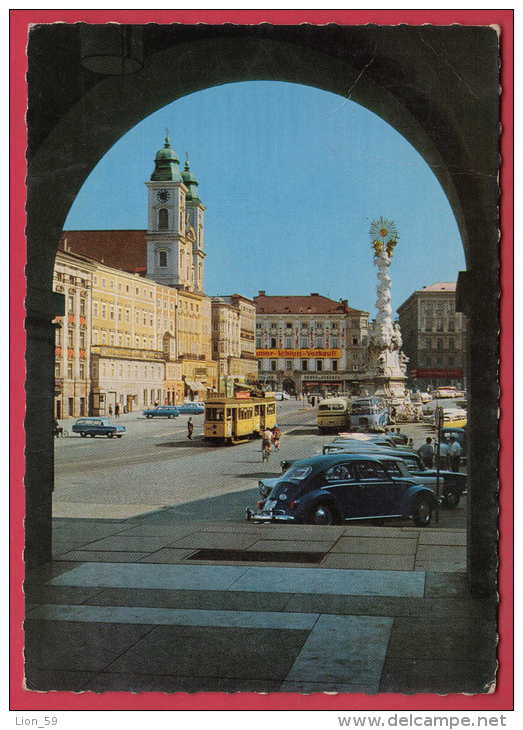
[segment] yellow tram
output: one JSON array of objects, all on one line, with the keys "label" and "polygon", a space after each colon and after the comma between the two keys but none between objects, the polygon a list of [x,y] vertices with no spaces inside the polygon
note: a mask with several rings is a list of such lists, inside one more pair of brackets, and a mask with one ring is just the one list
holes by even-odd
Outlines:
[{"label": "yellow tram", "polygon": [[204,438],[219,443],[236,443],[256,437],[266,428],[271,428],[276,425],[276,401],[273,393],[266,393],[261,397],[246,397],[239,394],[233,398],[228,398],[219,395],[211,396],[206,401],[204,429]]}]

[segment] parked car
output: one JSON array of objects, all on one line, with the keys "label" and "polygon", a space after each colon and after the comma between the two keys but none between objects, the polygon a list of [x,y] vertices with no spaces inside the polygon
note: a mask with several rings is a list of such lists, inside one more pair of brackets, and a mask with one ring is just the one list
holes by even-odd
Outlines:
[{"label": "parked car", "polygon": [[102,417],[90,417],[88,418],[80,418],[76,420],[72,427],[73,433],[79,433],[81,437],[89,436],[93,438],[96,436],[105,436],[108,438],[116,437],[121,438],[123,433],[126,432],[126,427],[122,425],[113,423],[110,419]]},{"label": "parked car", "polygon": [[[388,448],[367,442],[360,444],[352,442],[341,442],[337,441],[324,445],[323,454],[342,453],[374,453],[384,459],[401,460],[412,478],[418,483],[423,484],[435,490],[437,486],[437,470],[427,468],[416,451],[409,449]],[[457,507],[462,496],[467,494],[466,474],[441,469],[439,473],[440,485],[440,492],[442,499],[442,506],[452,509]],[[282,473],[287,470],[297,461],[281,460]]]},{"label": "parked car", "polygon": [[360,519],[411,518],[418,527],[430,525],[433,510],[437,507],[438,501],[432,489],[416,483],[413,478],[393,475],[390,466],[386,469],[381,458],[369,452],[364,454],[335,454],[318,456],[298,461],[278,479],[274,480],[269,494],[258,506],[258,511],[246,510],[247,519],[262,522],[279,522],[330,525]]},{"label": "parked car", "polygon": [[286,392],[275,392],[274,395],[276,400],[287,400],[291,398],[291,396]]},{"label": "parked car", "polygon": [[176,406],[179,414],[183,414],[196,415],[201,414],[205,412],[205,408],[202,404],[195,402],[187,402]]},{"label": "parked car", "polygon": [[143,410],[143,415],[147,418],[160,417],[164,417],[171,418],[179,416],[179,407],[173,406],[163,405],[165,406],[156,406],[152,408]]}]

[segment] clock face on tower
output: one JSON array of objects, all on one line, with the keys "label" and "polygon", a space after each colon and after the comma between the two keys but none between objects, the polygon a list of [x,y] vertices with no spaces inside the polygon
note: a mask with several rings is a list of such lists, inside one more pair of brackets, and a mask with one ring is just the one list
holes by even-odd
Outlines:
[{"label": "clock face on tower", "polygon": [[164,203],[168,201],[170,197],[170,195],[169,191],[165,189],[162,189],[157,192],[157,197],[158,201]]}]

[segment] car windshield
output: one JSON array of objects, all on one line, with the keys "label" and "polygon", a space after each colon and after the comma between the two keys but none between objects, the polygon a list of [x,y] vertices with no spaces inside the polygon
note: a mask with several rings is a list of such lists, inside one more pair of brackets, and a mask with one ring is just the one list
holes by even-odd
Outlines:
[{"label": "car windshield", "polygon": [[312,470],[310,466],[291,466],[281,477],[282,480],[295,481],[297,482],[302,481],[310,474]]}]

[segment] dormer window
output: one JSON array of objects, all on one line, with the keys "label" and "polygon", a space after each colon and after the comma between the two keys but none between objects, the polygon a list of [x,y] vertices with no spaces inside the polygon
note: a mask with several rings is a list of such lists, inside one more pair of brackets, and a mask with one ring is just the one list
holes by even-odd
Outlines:
[{"label": "dormer window", "polygon": [[160,208],[158,212],[158,230],[164,230],[168,229],[168,210],[164,208]]},{"label": "dormer window", "polygon": [[162,249],[159,253],[159,266],[162,267],[167,267],[168,265],[168,255],[167,251],[163,250]]}]

